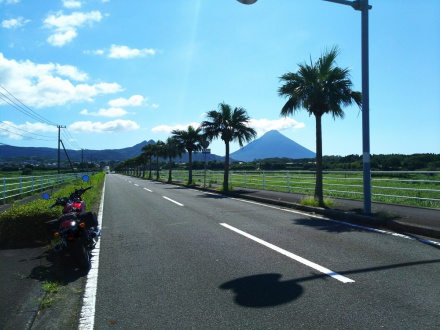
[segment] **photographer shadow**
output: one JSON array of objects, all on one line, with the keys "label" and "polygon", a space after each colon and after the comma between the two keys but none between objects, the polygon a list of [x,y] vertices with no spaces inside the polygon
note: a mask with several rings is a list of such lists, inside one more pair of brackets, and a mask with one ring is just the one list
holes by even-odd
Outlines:
[{"label": "photographer shadow", "polygon": [[223,283],[219,288],[223,290],[231,290],[236,294],[235,299],[235,303],[244,307],[259,308],[263,308],[272,307],[288,303],[300,297],[303,293],[303,289],[301,285],[297,284],[295,280],[284,281],[280,281],[282,275],[273,273],[248,276]]}]

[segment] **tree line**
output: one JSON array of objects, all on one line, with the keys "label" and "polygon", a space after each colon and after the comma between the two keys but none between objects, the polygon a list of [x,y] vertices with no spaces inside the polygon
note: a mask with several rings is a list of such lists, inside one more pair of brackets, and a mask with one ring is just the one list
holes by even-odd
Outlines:
[{"label": "tree line", "polygon": [[[160,159],[166,159],[169,172],[168,181],[172,179],[173,160],[187,151],[189,157],[188,168],[188,184],[192,184],[192,170],[202,168],[202,162],[192,162],[192,152],[204,149],[213,140],[219,138],[225,143],[225,160],[223,164],[219,162],[208,162],[208,169],[219,169],[223,167],[224,173],[223,190],[228,191],[229,171],[235,169],[256,170],[271,169],[312,170],[316,172],[315,192],[314,196],[320,206],[324,206],[323,191],[323,170],[362,170],[362,156],[352,155],[343,157],[335,156],[322,156],[322,116],[328,114],[335,118],[344,118],[343,108],[355,104],[361,109],[362,103],[362,93],[352,89],[352,83],[349,77],[350,68],[341,68],[336,65],[336,57],[340,54],[337,46],[325,51],[318,60],[298,64],[298,69],[295,73],[289,72],[279,78],[282,84],[278,91],[278,96],[286,98],[286,102],[280,111],[280,116],[291,116],[303,109],[315,117],[316,135],[316,158],[299,160],[269,159],[247,163],[230,163],[229,148],[231,142],[236,141],[242,147],[244,142],[249,142],[256,137],[256,131],[249,126],[250,119],[246,110],[240,107],[233,108],[225,103],[220,103],[218,110],[209,111],[206,116],[206,120],[202,122],[198,128],[189,126],[187,130],[175,130],[166,142],[158,141],[154,144],[146,145],[139,156],[125,161],[117,166],[116,170],[147,168],[148,163],[148,178],[152,179],[152,172],[156,170],[156,179],[159,179]],[[410,156],[396,155],[371,155],[371,170],[434,170],[439,168],[439,162],[438,155],[423,154]]]}]

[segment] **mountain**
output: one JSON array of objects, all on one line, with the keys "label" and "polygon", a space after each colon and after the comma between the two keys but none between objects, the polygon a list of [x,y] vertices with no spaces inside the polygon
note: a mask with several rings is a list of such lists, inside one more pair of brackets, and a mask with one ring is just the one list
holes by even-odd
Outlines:
[{"label": "mountain", "polygon": [[253,141],[239,150],[230,154],[231,159],[247,162],[267,158],[287,158],[292,159],[315,158],[316,154],[283,135],[276,130],[271,130],[263,135],[262,137]]},{"label": "mountain", "polygon": [[[96,162],[105,161],[103,162],[114,161],[119,162],[139,156],[142,152],[142,148],[146,145],[155,143],[154,139],[148,141],[144,141],[131,147],[119,149],[91,150],[88,149],[83,151],[79,150],[67,150],[67,154],[72,162],[81,162],[83,158],[87,162],[91,161]],[[58,148],[28,147],[19,147],[0,144],[0,162],[4,162],[21,160],[54,161],[58,158]],[[224,161],[224,158],[213,154],[207,154],[206,159],[208,161]],[[193,161],[204,161],[206,156],[201,153],[193,153]],[[188,153],[182,155],[182,157],[174,160],[178,162],[188,162]],[[61,160],[63,161],[67,160],[66,154],[63,149],[60,152]]]},{"label": "mountain", "polygon": [[[138,156],[142,151],[142,147],[148,144],[155,143],[152,139],[149,141],[144,141],[131,147],[120,149],[92,150],[71,150],[67,149],[67,154],[72,162],[80,162],[84,156],[84,161],[91,161],[95,162],[106,161],[121,161]],[[55,160],[58,158],[58,148],[26,147],[18,147],[6,145],[0,145],[0,161],[8,161],[20,159]],[[61,158],[63,161],[67,159],[66,154],[62,148],[60,154]]]}]

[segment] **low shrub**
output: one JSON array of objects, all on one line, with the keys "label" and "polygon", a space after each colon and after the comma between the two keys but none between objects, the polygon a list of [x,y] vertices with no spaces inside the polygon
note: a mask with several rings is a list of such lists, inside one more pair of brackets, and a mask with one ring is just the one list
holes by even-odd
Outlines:
[{"label": "low shrub", "polygon": [[[22,248],[48,244],[52,238],[46,227],[45,222],[58,217],[62,214],[62,207],[57,207],[52,209],[48,209],[54,202],[56,198],[67,196],[81,185],[85,186],[83,182],[78,180],[52,194],[50,200],[39,199],[20,205],[16,203],[12,205],[10,209],[0,214],[0,248]],[[87,183],[94,186],[94,189],[90,189],[83,195],[83,199],[86,203],[88,211],[100,196],[101,192],[100,186],[104,179],[104,174],[99,173],[91,177],[91,182]]]}]

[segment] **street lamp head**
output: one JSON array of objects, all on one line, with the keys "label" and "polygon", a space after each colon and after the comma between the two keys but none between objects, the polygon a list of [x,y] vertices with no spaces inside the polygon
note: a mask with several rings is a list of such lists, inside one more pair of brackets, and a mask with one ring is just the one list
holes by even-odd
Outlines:
[{"label": "street lamp head", "polygon": [[258,0],[236,0],[239,2],[243,4],[247,4],[248,5],[253,4]]}]

